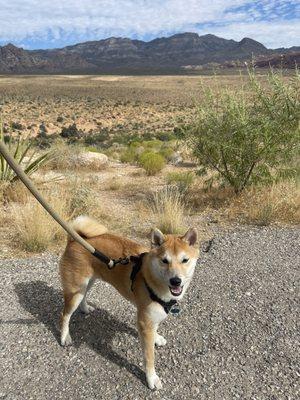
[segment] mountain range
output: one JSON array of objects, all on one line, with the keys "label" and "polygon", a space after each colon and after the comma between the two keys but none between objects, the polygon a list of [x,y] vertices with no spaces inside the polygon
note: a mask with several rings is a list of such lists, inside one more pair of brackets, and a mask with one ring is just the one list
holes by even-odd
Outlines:
[{"label": "mountain range", "polygon": [[[196,33],[181,33],[168,37],[158,38],[148,42],[114,37],[102,40],[85,42],[58,49],[38,50],[26,50],[10,44],[0,47],[0,73],[36,74],[41,73],[124,73],[178,73],[199,67],[219,66],[224,67],[239,66],[255,57],[257,63],[261,62],[262,67],[267,66],[274,61],[276,65],[282,64],[286,67],[293,67],[296,61],[300,62],[300,47],[269,49],[262,44],[250,38],[245,38],[240,41],[229,40],[210,34],[200,36]],[[283,60],[287,60],[286,64]]]}]

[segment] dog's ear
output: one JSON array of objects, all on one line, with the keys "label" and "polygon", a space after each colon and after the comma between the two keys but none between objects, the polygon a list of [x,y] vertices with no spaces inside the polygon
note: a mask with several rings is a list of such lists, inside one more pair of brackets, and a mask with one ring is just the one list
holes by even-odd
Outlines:
[{"label": "dog's ear", "polygon": [[180,238],[185,241],[191,246],[195,244],[197,240],[197,232],[195,228],[189,228],[189,229],[185,234],[185,235]]},{"label": "dog's ear", "polygon": [[156,228],[153,228],[151,232],[151,246],[152,248],[161,246],[165,240],[163,233],[160,230]]}]

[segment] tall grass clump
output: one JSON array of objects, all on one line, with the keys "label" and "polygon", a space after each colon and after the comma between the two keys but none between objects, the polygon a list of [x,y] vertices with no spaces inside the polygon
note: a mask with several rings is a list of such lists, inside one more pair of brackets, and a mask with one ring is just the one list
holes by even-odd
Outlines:
[{"label": "tall grass clump", "polygon": [[[64,232],[57,223],[43,208],[33,197],[28,198],[28,202],[21,207],[18,205],[13,205],[11,209],[13,222],[15,227],[16,239],[22,249],[32,252],[38,252],[46,250],[51,244],[57,241],[61,241],[65,236]],[[69,209],[69,200],[68,195],[64,191],[58,190],[49,198],[49,202],[51,205],[65,221],[71,217]]]},{"label": "tall grass clump", "polygon": [[193,173],[189,172],[170,172],[167,176],[166,178],[167,184],[171,185],[175,185],[178,189],[180,193],[185,194],[190,188],[194,181],[195,177]]},{"label": "tall grass clump", "polygon": [[167,186],[160,190],[155,193],[150,201],[150,210],[154,220],[155,224],[162,232],[167,234],[170,233],[176,234],[181,232],[183,228],[185,205],[181,194],[176,187],[171,187]]},{"label": "tall grass clump", "polygon": [[247,185],[262,183],[270,183],[282,178],[293,177],[297,173],[294,162],[299,156],[300,131],[299,127],[300,113],[300,76],[297,70],[293,77],[285,79],[280,75],[271,71],[266,84],[262,84],[254,72],[249,71],[249,81],[238,93],[227,90],[213,92],[209,89],[204,89],[204,98],[198,108],[198,117],[196,121],[182,130],[181,134],[191,147],[194,155],[200,166],[199,175],[208,176],[206,183],[209,187],[216,181],[233,189],[236,194],[242,192]]}]

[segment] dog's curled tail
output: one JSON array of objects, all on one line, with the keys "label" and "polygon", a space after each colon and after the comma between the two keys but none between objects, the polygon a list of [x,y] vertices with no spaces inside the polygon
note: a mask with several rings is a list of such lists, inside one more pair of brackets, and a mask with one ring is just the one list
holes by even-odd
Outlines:
[{"label": "dog's curled tail", "polygon": [[[107,228],[99,223],[95,220],[87,216],[81,215],[74,219],[70,224],[73,229],[81,236],[87,238],[89,238],[101,235],[106,233],[107,232]],[[68,242],[74,241],[72,237],[68,236]]]}]

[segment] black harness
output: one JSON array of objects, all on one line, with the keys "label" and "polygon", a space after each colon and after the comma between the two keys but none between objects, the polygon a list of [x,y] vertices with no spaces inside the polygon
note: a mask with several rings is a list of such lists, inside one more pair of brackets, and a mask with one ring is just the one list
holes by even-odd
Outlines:
[{"label": "black harness", "polygon": [[[132,256],[123,258],[115,259],[111,259],[101,252],[97,250],[92,254],[102,262],[106,264],[109,269],[114,268],[118,264],[127,265],[131,260],[133,264],[132,267],[132,271],[130,276],[131,284],[131,289],[133,292],[133,286],[136,276],[140,270],[142,265],[143,259],[147,253],[145,252],[137,256]],[[144,279],[145,285],[148,291],[150,298],[161,305],[166,313],[167,315],[175,305],[178,304],[176,300],[173,299],[168,302],[164,301],[157,296]],[[179,312],[178,309],[174,309],[174,314],[177,314]]]},{"label": "black harness", "polygon": [[[159,298],[149,286],[144,278],[145,285],[148,291],[149,295],[151,299],[152,300],[158,303],[163,307],[167,315],[176,303],[177,305],[177,301],[173,299],[168,302],[166,302]],[[136,276],[140,270],[142,265],[143,260],[144,256],[148,253],[143,253],[138,256],[131,256],[130,259],[133,263],[132,270],[130,277],[131,281],[131,290],[133,290],[133,286]]]}]

